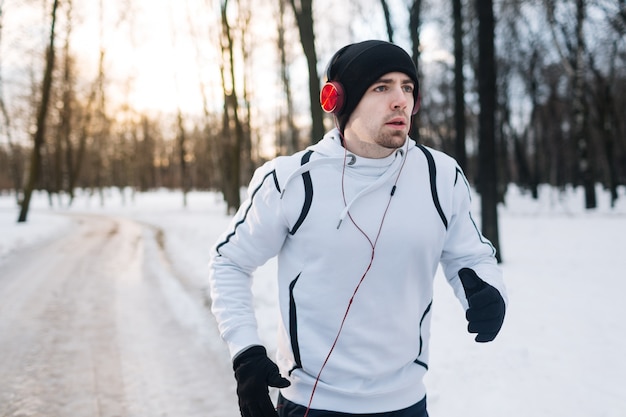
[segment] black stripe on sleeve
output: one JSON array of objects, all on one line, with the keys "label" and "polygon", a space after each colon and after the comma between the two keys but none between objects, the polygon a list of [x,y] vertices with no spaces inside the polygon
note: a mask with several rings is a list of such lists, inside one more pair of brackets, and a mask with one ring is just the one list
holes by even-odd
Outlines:
[{"label": "black stripe on sleeve", "polygon": [[[313,193],[313,186],[310,173],[307,171],[302,174],[302,176],[305,192],[305,197],[302,209],[300,215],[298,219],[289,233],[293,236],[295,234],[304,221],[310,209],[312,203]],[[301,165],[305,164],[309,161],[313,152],[311,149],[302,156]]]},{"label": "black stripe on sleeve", "polygon": [[269,177],[272,176],[276,187],[279,188],[276,176],[275,170],[272,170],[265,175],[260,183],[257,188],[253,191],[249,200],[249,204],[246,208],[242,219],[237,222],[234,227],[231,233],[229,233],[223,241],[216,246],[216,252],[221,256],[220,250],[223,246],[227,244],[230,240],[236,233],[237,228],[244,223],[251,208],[253,204],[255,196]]},{"label": "black stripe on sleeve", "polygon": [[297,274],[299,275],[290,283],[289,288],[289,330],[292,352],[293,352],[295,364],[293,368],[289,372],[289,376],[294,369],[302,368],[299,346],[298,340],[297,323],[297,315],[295,299],[293,294],[295,286],[301,274]]},{"label": "black stripe on sleeve", "polygon": [[[471,211],[468,214],[476,232],[479,239],[481,243],[489,246],[492,252],[492,255],[495,256],[496,254],[496,250],[492,243],[485,239],[476,223],[473,218]],[[461,170],[457,167],[456,171],[455,186],[457,181],[458,177],[462,178],[467,189],[470,202],[471,200],[471,188],[469,183],[467,179]]]}]

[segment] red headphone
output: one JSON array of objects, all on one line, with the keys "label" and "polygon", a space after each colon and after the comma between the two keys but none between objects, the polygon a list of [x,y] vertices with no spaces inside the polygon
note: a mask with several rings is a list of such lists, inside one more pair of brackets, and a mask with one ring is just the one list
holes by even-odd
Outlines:
[{"label": "red headphone", "polygon": [[330,113],[336,114],[340,112],[343,107],[345,100],[345,95],[343,87],[341,83],[337,81],[329,81],[325,83],[320,92],[320,103],[322,108],[325,112]]}]

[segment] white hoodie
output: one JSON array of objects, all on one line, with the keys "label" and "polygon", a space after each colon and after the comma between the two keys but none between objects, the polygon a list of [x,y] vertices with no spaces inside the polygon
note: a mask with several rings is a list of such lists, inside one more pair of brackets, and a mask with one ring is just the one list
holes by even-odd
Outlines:
[{"label": "white hoodie", "polygon": [[319,373],[311,408],[352,413],[373,413],[404,409],[425,397],[423,378],[428,366],[430,323],[434,276],[440,262],[447,279],[464,308],[469,307],[458,276],[460,268],[471,268],[486,282],[497,288],[506,301],[505,289],[493,246],[479,231],[471,216],[469,185],[457,163],[447,155],[414,143],[411,139],[387,158],[369,159],[353,155],[342,147],[338,131],[333,129],[318,143],[292,156],[280,157],[265,164],[256,171],[248,189],[249,195],[212,251],[210,282],[212,309],[232,357],[251,345],[262,344],[258,335],[251,294],[251,273],[269,259],[278,255],[278,285],[281,316],[277,360],[281,373],[291,381],[291,386],[281,391],[285,398],[307,407]]}]

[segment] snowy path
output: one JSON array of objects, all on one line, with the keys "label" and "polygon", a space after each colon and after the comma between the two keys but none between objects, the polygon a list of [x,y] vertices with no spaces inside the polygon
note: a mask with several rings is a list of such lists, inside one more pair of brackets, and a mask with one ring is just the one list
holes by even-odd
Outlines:
[{"label": "snowy path", "polygon": [[165,257],[154,255],[160,251],[153,228],[126,220],[100,216],[79,216],[76,224],[67,235],[51,243],[16,253],[0,267],[0,412],[0,416],[47,417],[126,416],[207,416],[224,417],[237,416],[234,382],[226,352],[217,335],[214,322],[200,297],[191,292],[173,275]]}]

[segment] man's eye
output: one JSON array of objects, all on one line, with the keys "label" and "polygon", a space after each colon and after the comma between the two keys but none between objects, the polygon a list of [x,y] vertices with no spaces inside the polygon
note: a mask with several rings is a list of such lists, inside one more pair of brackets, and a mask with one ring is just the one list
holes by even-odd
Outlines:
[{"label": "man's eye", "polygon": [[376,91],[380,92],[385,91],[386,87],[385,85],[381,85],[374,87],[374,91]]},{"label": "man's eye", "polygon": [[410,85],[406,85],[403,87],[405,92],[409,92],[412,93],[414,91],[414,87]]}]

